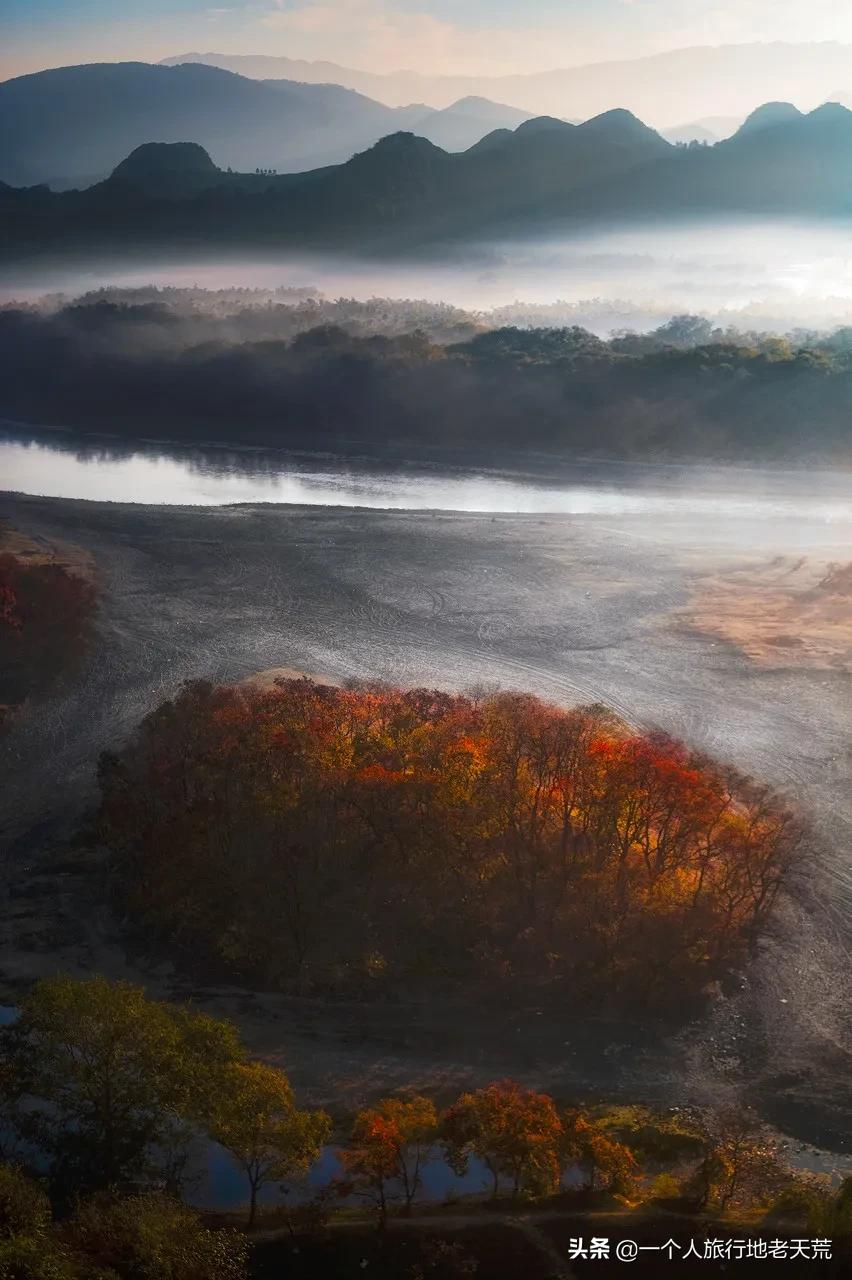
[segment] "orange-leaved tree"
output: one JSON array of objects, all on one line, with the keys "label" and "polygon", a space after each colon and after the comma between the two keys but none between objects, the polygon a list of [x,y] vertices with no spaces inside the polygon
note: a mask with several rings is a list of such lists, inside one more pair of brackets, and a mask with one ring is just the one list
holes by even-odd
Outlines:
[{"label": "orange-leaved tree", "polygon": [[592,1191],[606,1189],[623,1196],[629,1196],[634,1190],[639,1172],[639,1166],[631,1150],[594,1122],[583,1109],[575,1108],[567,1110],[563,1117],[563,1153],[566,1161],[576,1165],[585,1173],[587,1190]]},{"label": "orange-leaved tree", "polygon": [[560,1149],[563,1129],[555,1104],[548,1095],[530,1090],[511,1080],[504,1080],[462,1095],[442,1116],[442,1136],[448,1163],[460,1177],[466,1172],[472,1155],[483,1163],[491,1175],[493,1197],[498,1195],[502,1181],[507,1181],[513,1198],[523,1191],[541,1195],[555,1191],[559,1186],[561,1171]]},{"label": "orange-leaved tree", "polygon": [[340,1152],[344,1172],[343,1187],[371,1200],[375,1204],[381,1228],[385,1225],[390,1201],[397,1198],[402,1200],[404,1212],[409,1213],[422,1183],[422,1170],[430,1155],[437,1136],[437,1113],[433,1102],[420,1095],[408,1099],[386,1098],[356,1114],[348,1145]]}]

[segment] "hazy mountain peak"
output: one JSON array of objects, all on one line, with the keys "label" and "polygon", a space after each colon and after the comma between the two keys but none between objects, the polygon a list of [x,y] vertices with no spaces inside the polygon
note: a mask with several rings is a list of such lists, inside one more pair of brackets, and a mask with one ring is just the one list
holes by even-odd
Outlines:
[{"label": "hazy mountain peak", "polygon": [[521,123],[530,118],[531,113],[478,95],[467,95],[456,100],[438,114],[445,115],[461,115],[472,116],[484,122],[493,121],[503,123],[508,122]]},{"label": "hazy mountain peak", "polygon": [[779,101],[765,103],[757,108],[748,115],[737,132],[738,136],[754,132],[802,118],[802,114],[796,106],[788,102]]},{"label": "hazy mountain peak", "polygon": [[466,109],[475,109],[478,111],[486,111],[495,107],[500,107],[500,104],[496,104],[489,99],[476,95],[465,95],[454,102],[445,110]]},{"label": "hazy mountain peak", "polygon": [[834,101],[830,101],[822,104],[807,114],[809,119],[821,121],[841,121],[848,122],[852,116],[852,111],[844,104]]},{"label": "hazy mountain peak", "polygon": [[629,130],[635,133],[641,133],[654,132],[631,111],[624,108],[613,108],[592,117],[582,123],[579,127],[588,131],[593,130],[606,130],[617,129],[622,131]]},{"label": "hazy mountain peak", "polygon": [[[251,76],[276,77],[315,82],[332,80],[358,90],[389,105],[400,106],[419,99],[439,109],[466,97],[479,97],[525,109],[529,114],[584,119],[619,103],[658,126],[671,126],[719,115],[741,121],[757,102],[780,101],[795,91],[797,99],[817,102],[826,96],[828,86],[852,87],[852,45],[835,42],[808,42],[760,41],[674,49],[637,58],[617,59],[559,69],[502,76],[407,74],[398,69],[370,73],[332,64],[270,57],[232,56],[211,53],[185,54],[167,61],[198,59]],[[726,128],[716,135],[724,138],[731,131]]]}]

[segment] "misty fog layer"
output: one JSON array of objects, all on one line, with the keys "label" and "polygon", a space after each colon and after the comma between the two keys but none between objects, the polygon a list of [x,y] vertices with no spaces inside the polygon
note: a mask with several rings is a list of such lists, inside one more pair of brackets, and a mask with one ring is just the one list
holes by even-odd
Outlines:
[{"label": "misty fog layer", "polygon": [[484,313],[495,323],[580,324],[603,336],[622,327],[648,329],[679,312],[702,313],[717,322],[783,333],[800,326],[822,326],[852,322],[852,254],[847,226],[829,222],[768,222],[751,220],[610,228],[525,242],[485,242],[443,252],[442,256],[395,262],[331,254],[223,255],[134,260],[134,256],[60,260],[34,265],[4,264],[0,277],[0,302],[33,301],[50,292],[72,295],[103,287],[297,288],[320,291],[329,297],[424,299]]}]

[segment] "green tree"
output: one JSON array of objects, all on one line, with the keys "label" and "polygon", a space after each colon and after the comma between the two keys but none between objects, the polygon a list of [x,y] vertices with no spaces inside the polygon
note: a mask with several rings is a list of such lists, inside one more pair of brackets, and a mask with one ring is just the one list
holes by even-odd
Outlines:
[{"label": "green tree", "polygon": [[81,1260],[81,1275],[119,1276],[122,1280],[246,1280],[248,1247],[244,1236],[232,1230],[211,1230],[203,1226],[197,1213],[170,1196],[159,1193],[120,1197],[99,1193],[79,1206],[73,1217],[63,1228],[62,1234],[73,1256]]},{"label": "green tree", "polygon": [[7,1034],[7,1062],[32,1104],[26,1109],[27,1133],[51,1160],[51,1173],[61,1193],[127,1184],[149,1173],[156,1148],[171,1148],[183,1127],[196,1127],[209,1107],[211,1083],[227,1064],[243,1054],[236,1030],[227,1023],[148,999],[140,988],[100,977],[79,981],[66,976],[39,981],[22,1003],[20,1017]]},{"label": "green tree", "polygon": [[84,1275],[55,1239],[49,1200],[41,1186],[18,1169],[8,1165],[0,1165],[0,1280],[73,1280]]},{"label": "green tree", "polygon": [[492,1196],[497,1197],[502,1177],[509,1181],[513,1198],[523,1189],[535,1194],[555,1191],[559,1184],[561,1165],[559,1156],[562,1137],[562,1125],[552,1099],[547,1095],[529,1090],[509,1079],[463,1095],[442,1117],[442,1132],[448,1162],[459,1175],[465,1173],[471,1154],[481,1160],[492,1174]]},{"label": "green tree", "polygon": [[437,1135],[437,1114],[433,1103],[422,1095],[407,1100],[392,1098],[381,1099],[374,1107],[357,1112],[348,1146],[340,1153],[347,1183],[357,1192],[370,1198],[376,1205],[381,1228],[386,1224],[389,1199],[398,1194],[403,1199],[405,1213],[409,1213],[422,1181],[422,1168],[428,1158]]},{"label": "green tree", "polygon": [[232,1063],[222,1075],[210,1115],[210,1131],[215,1140],[228,1151],[247,1177],[250,1189],[249,1226],[256,1220],[258,1191],[270,1181],[283,1181],[305,1174],[318,1157],[331,1132],[331,1121],[322,1111],[301,1111],[295,1108],[292,1090],[286,1075],[277,1068],[258,1062]]}]

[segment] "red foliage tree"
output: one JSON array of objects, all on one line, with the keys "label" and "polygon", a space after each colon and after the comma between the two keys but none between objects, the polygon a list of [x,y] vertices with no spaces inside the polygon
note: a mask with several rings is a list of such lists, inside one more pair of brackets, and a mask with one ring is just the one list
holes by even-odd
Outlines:
[{"label": "red foliage tree", "polygon": [[8,552],[0,555],[0,702],[14,705],[47,688],[73,668],[82,655],[88,642],[96,603],[96,591],[90,583],[57,564],[29,564]]}]

